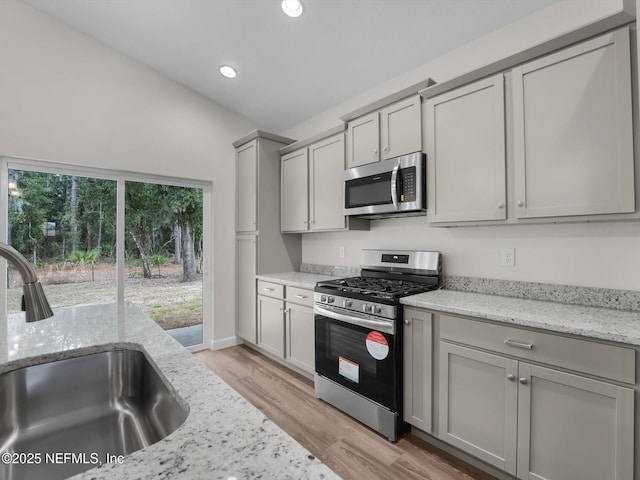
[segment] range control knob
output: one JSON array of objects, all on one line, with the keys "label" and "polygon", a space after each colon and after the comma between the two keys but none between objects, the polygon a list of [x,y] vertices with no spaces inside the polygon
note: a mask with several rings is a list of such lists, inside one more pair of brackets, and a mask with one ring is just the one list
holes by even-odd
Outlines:
[{"label": "range control knob", "polygon": [[376,314],[380,314],[382,311],[381,307],[377,305],[375,306],[374,307],[373,312]]},{"label": "range control knob", "polygon": [[346,299],[344,300],[343,301],[343,307],[348,308],[352,306],[352,301],[347,299]]},{"label": "range control knob", "polygon": [[321,295],[320,300],[320,302],[326,302],[327,300],[327,296],[325,295]]},{"label": "range control knob", "polygon": [[328,296],[327,299],[327,303],[334,303],[335,298],[332,296]]},{"label": "range control knob", "polygon": [[368,304],[364,304],[363,307],[363,311],[367,313],[371,313],[372,311],[372,305]]}]

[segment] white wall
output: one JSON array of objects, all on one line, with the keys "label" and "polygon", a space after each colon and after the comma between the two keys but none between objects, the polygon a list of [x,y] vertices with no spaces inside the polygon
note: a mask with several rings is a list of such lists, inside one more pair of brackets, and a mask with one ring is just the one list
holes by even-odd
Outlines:
[{"label": "white wall", "polygon": [[[361,248],[396,248],[441,250],[445,257],[445,269],[447,274],[636,290],[640,290],[640,224],[636,222],[493,226],[452,228],[448,229],[429,227],[425,217],[371,221],[371,231],[322,234],[304,234],[303,239],[303,262],[310,263],[358,266]],[[429,77],[441,82],[554,38],[566,32],[589,24],[624,8],[635,12],[635,3],[625,0],[565,0],[522,20],[490,34],[341,104],[284,132],[287,137],[303,139],[340,124],[339,117]],[[516,247],[516,268],[499,267],[499,250],[506,247]],[[338,255],[340,245],[346,247],[346,257],[342,260]]]},{"label": "white wall", "polygon": [[255,128],[249,121],[165,77],[73,30],[16,0],[0,0],[0,156],[20,157],[137,172],[213,181],[213,229],[214,339],[223,339],[234,335],[235,304],[228,299],[234,298],[234,256],[227,253],[234,251],[234,211],[227,200],[235,197],[235,182],[228,180],[235,177],[235,152],[231,143]]}]

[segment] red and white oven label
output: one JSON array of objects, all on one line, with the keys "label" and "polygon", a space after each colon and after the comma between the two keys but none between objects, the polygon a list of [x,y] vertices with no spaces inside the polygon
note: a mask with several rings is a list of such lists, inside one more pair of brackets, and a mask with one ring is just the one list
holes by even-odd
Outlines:
[{"label": "red and white oven label", "polygon": [[389,350],[389,346],[387,341],[383,334],[377,331],[371,331],[366,338],[366,346],[369,353],[372,357],[378,360],[383,360],[388,356]]}]

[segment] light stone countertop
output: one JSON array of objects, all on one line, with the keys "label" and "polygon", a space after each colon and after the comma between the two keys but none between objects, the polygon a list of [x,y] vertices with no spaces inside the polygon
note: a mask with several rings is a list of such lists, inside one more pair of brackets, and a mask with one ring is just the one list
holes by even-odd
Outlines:
[{"label": "light stone countertop", "polygon": [[524,326],[640,346],[640,313],[636,312],[558,303],[535,300],[530,300],[493,295],[445,290],[438,290],[402,298],[401,303],[405,305],[443,312],[468,316],[500,322],[507,324]]},{"label": "light stone countertop", "polygon": [[263,274],[255,276],[259,280],[290,286],[312,290],[315,288],[315,284],[320,281],[336,279],[340,277],[300,272],[284,272],[286,273]]},{"label": "light stone countertop", "polygon": [[0,373],[34,364],[125,347],[145,351],[189,407],[190,412],[184,424],[166,438],[148,447],[125,456],[123,465],[110,464],[78,474],[74,479],[116,480],[185,478],[190,480],[235,478],[239,480],[261,478],[294,479],[339,479],[335,474],[230,387],[133,305],[127,303],[71,307],[56,310],[54,317],[36,323],[25,323],[23,314],[11,314],[0,322],[0,348]]}]

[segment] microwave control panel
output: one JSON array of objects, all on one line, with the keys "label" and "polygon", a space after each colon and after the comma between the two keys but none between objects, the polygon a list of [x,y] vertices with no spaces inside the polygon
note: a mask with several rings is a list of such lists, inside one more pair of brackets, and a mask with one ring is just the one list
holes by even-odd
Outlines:
[{"label": "microwave control panel", "polygon": [[401,186],[400,191],[400,202],[416,202],[416,169],[417,168],[413,167],[406,168],[400,169]]}]

